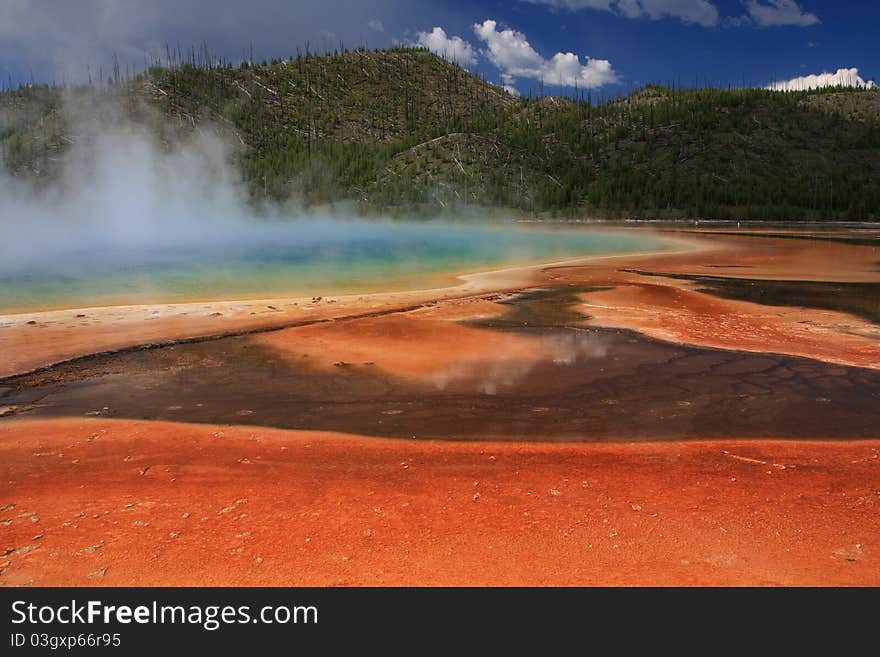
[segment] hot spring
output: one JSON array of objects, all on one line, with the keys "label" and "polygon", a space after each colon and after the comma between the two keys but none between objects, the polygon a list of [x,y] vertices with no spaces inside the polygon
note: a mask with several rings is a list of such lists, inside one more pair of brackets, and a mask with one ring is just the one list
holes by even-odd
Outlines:
[{"label": "hot spring", "polygon": [[565,229],[543,229],[493,225],[425,222],[313,220],[269,221],[206,225],[203,231],[151,235],[149,239],[123,240],[95,236],[88,240],[53,240],[50,254],[4,253],[0,245],[0,313],[110,305],[244,299],[420,289],[455,284],[455,274],[484,271],[504,266],[571,259],[575,257],[662,250],[665,244],[654,235]]}]

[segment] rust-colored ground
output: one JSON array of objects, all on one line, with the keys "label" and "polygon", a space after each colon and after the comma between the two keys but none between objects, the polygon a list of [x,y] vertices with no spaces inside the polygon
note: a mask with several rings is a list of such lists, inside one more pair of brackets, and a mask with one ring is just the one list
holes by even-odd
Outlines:
[{"label": "rust-colored ground", "polygon": [[370,585],[880,585],[880,441],[829,443],[727,441],[638,445],[556,445],[398,441],[258,428],[78,419],[36,422],[17,420],[0,425],[0,451],[4,484],[3,536],[2,582],[9,585]]},{"label": "rust-colored ground", "polygon": [[[467,303],[476,295],[499,290],[515,290],[543,281],[541,264],[459,276],[456,284],[446,288],[330,297],[291,298],[233,301],[215,301],[127,306],[113,306],[84,309],[29,312],[0,316],[0,378],[86,355],[175,340],[208,338],[224,335],[326,322],[332,319],[380,315],[436,303],[440,300],[463,300]],[[678,240],[688,250],[713,248],[708,241],[699,246],[694,239],[671,238],[673,247]],[[633,255],[630,261],[638,263],[649,254]],[[617,264],[619,256],[611,256],[606,261]]]},{"label": "rust-colored ground", "polygon": [[[557,284],[587,282],[595,286],[610,286],[610,290],[586,295],[583,310],[592,317],[595,326],[630,328],[663,340],[710,347],[786,354],[863,367],[880,368],[880,327],[858,317],[825,309],[775,306],[723,299],[696,291],[690,282],[624,271],[629,267],[598,262],[580,267],[547,268],[546,275]],[[690,274],[774,280],[858,282],[880,282],[880,240],[873,246],[790,239],[757,238],[747,235],[705,236],[722,249],[681,255],[658,256],[637,264],[638,269],[661,274]]]},{"label": "rust-colored ground", "polygon": [[[618,258],[493,274],[444,291],[312,300],[219,303],[172,307],[64,311],[0,318],[0,373],[13,374],[71,357],[153,341],[357,316],[251,336],[244,341],[91,362],[0,385],[0,522],[0,585],[77,585],[880,585],[880,437],[851,426],[849,434],[864,440],[806,441],[816,427],[792,425],[794,403],[817,405],[803,421],[875,393],[880,362],[880,331],[867,317],[837,309],[776,305],[731,299],[699,290],[693,281],[666,275],[875,284],[880,280],[878,246],[761,237],[689,234],[707,247],[678,254]],[[732,392],[723,412],[730,413],[760,351],[807,358],[803,371],[829,390],[817,397],[811,385],[779,386],[782,441],[740,432],[709,441],[675,442],[676,418],[695,401],[608,388],[608,410],[633,407],[603,434],[591,420],[588,443],[453,442],[381,439],[383,427],[409,427],[397,403],[363,402],[375,381],[394,383],[387,390],[442,389],[446,411],[485,393],[495,412],[506,403],[500,392],[464,388],[483,373],[508,372],[576,390],[545,363],[567,360],[563,346],[533,332],[485,327],[511,311],[500,291],[575,285],[576,310],[588,315],[564,326],[624,327],[668,343],[727,350],[723,368]],[[238,409],[221,425],[197,413],[210,410],[211,371],[234,361],[252,378],[262,362],[278,375],[263,386],[290,385]],[[339,376],[347,377],[353,427],[369,416],[383,420],[368,430],[325,434],[312,429],[331,414],[299,390],[308,390],[310,371],[331,392]],[[122,407],[126,399],[156,401],[166,415],[186,411],[203,424],[138,419],[134,411],[109,420],[92,402],[112,393]],[[662,441],[628,445],[614,427],[653,416],[666,422]],[[273,416],[298,402],[307,421],[306,430],[271,429]],[[536,442],[534,417],[552,413],[551,403],[515,408]],[[624,373],[634,345],[602,356]],[[462,429],[472,440],[483,407],[473,406]],[[40,417],[62,402],[79,409],[74,417]],[[3,398],[33,392],[33,401],[5,408]],[[571,425],[586,422],[566,398]],[[279,363],[308,361],[291,375]],[[216,396],[238,394],[225,379]],[[252,417],[269,426],[238,426]],[[869,382],[850,395],[854,380]]]},{"label": "rust-colored ground", "polygon": [[[590,259],[576,265],[515,268],[467,276],[459,286],[442,289],[314,299],[278,299],[63,310],[0,316],[0,378],[76,357],[150,343],[300,325],[346,317],[365,317],[442,304],[436,316],[450,320],[479,313],[481,298],[498,291],[507,292],[535,286],[573,284],[614,288],[586,295],[583,311],[592,316],[595,326],[632,328],[659,339],[704,346],[795,355],[855,366],[880,368],[879,326],[850,315],[813,308],[806,317],[803,308],[769,307],[747,302],[727,300],[694,291],[687,281],[641,275],[627,270],[636,269],[662,274],[697,274],[773,280],[880,282],[880,246],[788,239],[756,238],[747,234],[704,235],[699,232],[672,232],[667,239],[680,242],[686,250],[657,255],[643,254]],[[457,336],[449,336],[442,351],[456,350]],[[491,303],[483,302],[482,310],[492,314]]]}]

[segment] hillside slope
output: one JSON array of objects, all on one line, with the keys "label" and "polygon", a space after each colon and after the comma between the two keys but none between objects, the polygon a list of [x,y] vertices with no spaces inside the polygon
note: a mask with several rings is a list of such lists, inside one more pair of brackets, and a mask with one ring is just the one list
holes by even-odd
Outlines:
[{"label": "hillside slope", "polygon": [[68,146],[81,136],[71,133],[71,103],[99,126],[117,116],[105,99],[170,142],[186,131],[211,126],[239,145],[235,158],[254,198],[295,199],[307,204],[352,200],[366,209],[432,210],[469,204],[513,207],[529,212],[602,217],[880,220],[880,92],[835,89],[818,92],[781,93],[764,90],[678,90],[648,86],[618,101],[598,103],[589,97],[519,99],[456,66],[418,48],[303,56],[255,65],[185,64],[151,69],[148,73],[104,87],[69,90],[35,87],[0,94],[0,156],[14,175],[44,180],[56,175]]}]

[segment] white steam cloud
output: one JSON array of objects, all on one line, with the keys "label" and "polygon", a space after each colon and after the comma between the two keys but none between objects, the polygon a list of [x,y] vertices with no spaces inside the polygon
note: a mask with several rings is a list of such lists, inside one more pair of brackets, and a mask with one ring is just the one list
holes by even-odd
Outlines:
[{"label": "white steam cloud", "polygon": [[[47,263],[74,252],[91,252],[93,257],[100,257],[102,249],[137,246],[148,247],[164,244],[198,244],[220,225],[241,224],[249,214],[234,168],[228,164],[231,153],[223,141],[211,133],[199,130],[170,148],[162,147],[148,127],[122,120],[119,113],[106,125],[93,118],[85,118],[68,103],[70,133],[76,141],[65,157],[60,179],[39,192],[21,179],[0,172],[0,228],[4,236],[0,248],[0,274]],[[106,118],[107,110],[97,113]]]}]

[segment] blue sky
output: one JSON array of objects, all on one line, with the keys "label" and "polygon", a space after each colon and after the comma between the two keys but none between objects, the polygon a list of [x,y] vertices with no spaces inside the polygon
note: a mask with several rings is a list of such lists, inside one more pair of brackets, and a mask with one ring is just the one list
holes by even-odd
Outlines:
[{"label": "blue sky", "polygon": [[572,92],[574,83],[599,93],[616,94],[648,82],[713,83],[723,85],[757,85],[845,68],[858,68],[863,79],[880,78],[880,3],[876,0],[625,0],[448,0],[429,2],[414,0],[253,0],[249,2],[177,0],[0,0],[0,76],[15,83],[35,78],[39,81],[83,80],[88,69],[109,68],[113,51],[134,68],[143,65],[143,51],[161,51],[167,42],[184,46],[207,41],[211,49],[237,62],[253,43],[257,58],[286,57],[308,42],[318,51],[342,41],[348,46],[383,47],[398,43],[422,43],[456,56],[471,69],[522,94],[536,90],[542,77],[548,93]]}]

